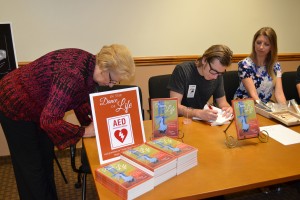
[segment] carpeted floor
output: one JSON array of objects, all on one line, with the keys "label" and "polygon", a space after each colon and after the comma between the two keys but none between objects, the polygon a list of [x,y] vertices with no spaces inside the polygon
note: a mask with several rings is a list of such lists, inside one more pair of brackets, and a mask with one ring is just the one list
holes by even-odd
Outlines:
[{"label": "carpeted floor", "polygon": [[[57,157],[66,177],[68,184],[65,183],[63,178],[55,162],[54,164],[55,172],[55,177],[57,192],[60,200],[81,200],[81,188],[75,188],[75,184],[77,181],[77,173],[73,172],[70,162],[70,154],[68,149],[64,151],[57,151],[56,153]],[[0,157],[0,200],[18,200],[19,198],[11,162],[10,157]],[[86,192],[87,190],[86,196],[87,200],[97,200],[98,198],[94,183],[92,179],[92,175],[89,174],[87,177],[87,187]],[[80,166],[80,159],[76,159],[76,166]],[[76,157],[80,158],[80,149],[78,149]]]},{"label": "carpeted floor", "polygon": [[[295,181],[293,182],[285,183],[278,186],[270,187],[264,190],[259,189],[228,195],[224,197],[212,198],[213,199],[238,200],[300,200],[300,181]],[[68,181],[68,184],[65,183],[63,177],[62,177],[56,164],[54,162],[55,172],[55,178],[59,199],[64,200],[77,200],[81,199],[81,188],[77,189],[74,185],[77,181],[77,175],[72,169],[70,163],[70,154],[68,150],[63,151],[57,151],[56,154]],[[10,157],[0,157],[0,200],[17,200],[19,199],[12,167]],[[87,179],[87,200],[97,200],[98,198],[94,183],[90,174]],[[76,162],[77,167],[81,164],[78,158]],[[77,153],[77,157],[80,158],[80,148]]]}]

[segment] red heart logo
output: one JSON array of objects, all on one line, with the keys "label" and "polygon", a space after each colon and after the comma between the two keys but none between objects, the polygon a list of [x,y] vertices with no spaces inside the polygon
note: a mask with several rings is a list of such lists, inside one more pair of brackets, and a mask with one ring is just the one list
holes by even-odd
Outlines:
[{"label": "red heart logo", "polygon": [[119,141],[123,143],[126,138],[128,133],[127,129],[121,129],[121,132],[120,130],[116,130],[114,133],[115,138],[119,140]]}]

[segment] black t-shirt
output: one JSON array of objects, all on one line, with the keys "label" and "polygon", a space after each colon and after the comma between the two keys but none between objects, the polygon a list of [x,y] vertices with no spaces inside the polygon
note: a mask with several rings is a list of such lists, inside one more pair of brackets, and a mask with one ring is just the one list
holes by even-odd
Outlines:
[{"label": "black t-shirt", "polygon": [[202,109],[208,101],[212,95],[216,99],[225,96],[223,81],[223,77],[218,75],[218,78],[214,80],[206,80],[203,76],[199,74],[195,62],[185,62],[176,66],[172,74],[168,85],[168,89],[178,93],[182,94],[183,96],[181,104],[185,106],[200,109]]}]

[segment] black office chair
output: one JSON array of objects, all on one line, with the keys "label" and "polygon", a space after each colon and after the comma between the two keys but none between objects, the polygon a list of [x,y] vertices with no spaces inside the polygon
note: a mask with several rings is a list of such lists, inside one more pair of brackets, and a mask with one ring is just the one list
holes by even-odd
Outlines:
[{"label": "black office chair", "polygon": [[296,84],[296,80],[297,72],[295,71],[291,71],[287,72],[284,72],[282,75],[282,82],[283,90],[287,101],[288,100],[295,99],[298,104],[300,104],[300,99],[297,91]]},{"label": "black office chair", "polygon": [[154,76],[150,77],[148,81],[149,98],[148,100],[149,104],[149,108],[150,118],[151,120],[151,99],[156,98],[169,98],[170,96],[170,92],[168,88],[167,90],[167,85],[168,85],[171,74],[165,74],[167,75],[162,75]]},{"label": "black office chair", "polygon": [[[85,200],[86,198],[86,180],[87,174],[91,174],[91,171],[87,157],[85,150],[84,143],[82,140],[81,160],[81,165],[78,169],[76,166],[76,144],[70,146],[71,161],[71,165],[74,172],[78,173],[77,183],[75,183],[75,187],[78,188],[82,187],[82,199]],[[139,94],[140,98],[140,103],[142,115],[143,120],[144,118],[144,114],[142,96],[142,92],[140,87],[133,85],[115,85],[111,88],[107,86],[97,86],[95,92],[101,92],[119,89],[121,89],[133,87],[138,87]]]},{"label": "black office chair", "polygon": [[85,200],[86,198],[86,180],[87,174],[90,174],[91,172],[87,157],[85,150],[84,144],[82,141],[81,156],[81,165],[78,169],[76,166],[76,144],[70,146],[71,161],[71,165],[74,172],[78,173],[77,179],[77,183],[75,183],[75,187],[78,188],[82,187],[82,200]]},{"label": "black office chair", "polygon": [[231,100],[233,100],[234,95],[236,91],[239,86],[239,82],[238,71],[228,71],[223,74],[224,87],[225,93],[227,102],[231,105]]}]

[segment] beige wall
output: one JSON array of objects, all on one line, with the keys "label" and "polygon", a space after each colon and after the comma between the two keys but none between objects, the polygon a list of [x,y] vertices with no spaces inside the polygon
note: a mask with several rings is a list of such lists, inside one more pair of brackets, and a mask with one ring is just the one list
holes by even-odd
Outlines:
[{"label": "beige wall", "polygon": [[223,43],[228,45],[235,54],[249,53],[251,40],[255,32],[263,26],[271,26],[276,30],[278,37],[279,53],[300,52],[300,36],[299,16],[300,0],[183,0],[91,0],[87,1],[77,0],[52,0],[48,1],[30,0],[0,0],[1,9],[0,16],[0,21],[12,22],[18,61],[31,61],[44,54],[55,49],[71,47],[81,48],[96,54],[104,44],[119,43],[127,45],[135,57],[150,56],[198,55],[213,44]]},{"label": "beige wall", "polygon": [[[300,31],[298,11],[300,6],[300,0],[225,0],[153,0],[149,1],[133,0],[122,1],[118,0],[91,0],[87,1],[77,0],[53,0],[49,1],[29,0],[0,0],[1,9],[0,16],[0,22],[11,22],[12,26],[17,59],[20,62],[31,61],[48,52],[56,49],[70,47],[81,48],[93,53],[97,52],[104,44],[119,43],[127,45],[132,52],[134,57],[153,56],[200,55],[207,48],[213,44],[226,43],[236,54],[249,53],[251,41],[255,31],[264,26],[271,26],[277,31],[279,45],[279,53],[300,52]],[[141,86],[143,94],[143,102],[146,111],[148,107],[148,89],[147,82],[149,77],[153,75],[171,73],[175,66],[156,66],[138,67],[136,76],[132,83]],[[2,129],[0,129],[0,155],[9,155]],[[300,62],[281,62],[284,70],[295,70],[296,66],[300,65]],[[73,121],[72,112],[68,117]]]}]

